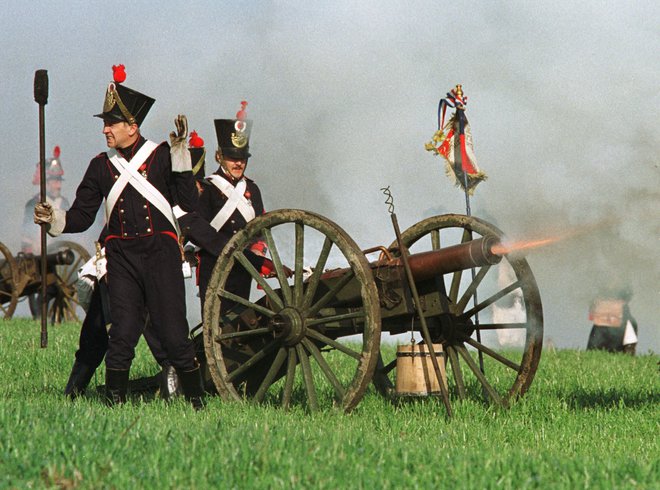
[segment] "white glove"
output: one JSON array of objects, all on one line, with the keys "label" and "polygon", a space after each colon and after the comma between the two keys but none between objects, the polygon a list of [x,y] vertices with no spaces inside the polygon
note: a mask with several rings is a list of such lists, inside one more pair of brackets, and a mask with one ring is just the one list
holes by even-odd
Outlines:
[{"label": "white glove", "polygon": [[54,213],[51,204],[44,202],[40,202],[35,205],[33,218],[35,224],[49,224],[53,222],[54,218]]},{"label": "white glove", "polygon": [[178,115],[175,120],[176,132],[173,130],[170,134],[171,149],[170,149],[173,172],[183,172],[192,171],[192,166],[191,157],[187,145],[188,128],[186,115]]},{"label": "white glove", "polygon": [[[95,261],[95,266],[96,276],[99,281],[106,275],[107,271],[107,260],[104,252],[103,255]],[[106,250],[103,248],[103,252]]]},{"label": "white glove", "polygon": [[101,280],[105,275],[107,271],[107,260],[105,254],[105,247],[102,247],[99,254],[92,257],[79,268],[78,273],[79,280],[85,277],[95,278]]}]

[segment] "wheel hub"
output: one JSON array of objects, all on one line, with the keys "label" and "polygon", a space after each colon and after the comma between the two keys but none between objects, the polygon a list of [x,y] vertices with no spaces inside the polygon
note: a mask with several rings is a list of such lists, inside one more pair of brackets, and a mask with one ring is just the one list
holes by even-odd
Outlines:
[{"label": "wheel hub", "polygon": [[306,328],[304,319],[300,313],[294,308],[288,307],[281,310],[278,314],[273,317],[273,324],[275,337],[282,339],[285,344],[289,346],[297,345],[305,336]]},{"label": "wheel hub", "polygon": [[432,339],[434,342],[447,343],[451,344],[462,343],[466,337],[470,337],[474,331],[474,326],[471,320],[451,314],[442,314],[439,318],[439,324],[434,335],[432,332]]}]

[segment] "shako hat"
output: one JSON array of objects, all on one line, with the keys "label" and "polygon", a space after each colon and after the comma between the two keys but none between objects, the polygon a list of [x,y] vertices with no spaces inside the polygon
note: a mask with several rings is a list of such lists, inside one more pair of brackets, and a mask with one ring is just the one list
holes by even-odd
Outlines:
[{"label": "shako hat", "polygon": [[125,68],[124,65],[113,65],[113,81],[108,86],[104,101],[103,112],[93,116],[114,122],[119,122],[123,121],[140,126],[155,101],[156,100],[121,84],[126,78]]},{"label": "shako hat", "polygon": [[[61,151],[59,146],[55,146],[53,152],[53,157],[46,160],[46,180],[58,180],[62,181],[64,172],[60,159],[60,153]],[[39,163],[37,163],[34,175],[32,181],[33,185],[40,185],[40,172]]]},{"label": "shako hat", "polygon": [[191,157],[193,176],[194,174],[196,180],[204,180],[205,176],[205,161],[206,151],[204,147],[204,141],[195,130],[191,131],[188,147]]},{"label": "shako hat", "polygon": [[246,110],[247,102],[242,100],[241,108],[237,113],[235,119],[218,119],[214,120],[215,127],[218,143],[218,149],[222,157],[226,157],[238,159],[248,159],[251,155],[249,152],[249,142],[252,125],[252,121],[247,118]]}]

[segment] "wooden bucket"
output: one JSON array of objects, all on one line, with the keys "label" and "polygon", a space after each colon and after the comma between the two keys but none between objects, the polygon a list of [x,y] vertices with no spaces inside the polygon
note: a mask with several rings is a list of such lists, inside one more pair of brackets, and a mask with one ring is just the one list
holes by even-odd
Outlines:
[{"label": "wooden bucket", "polygon": [[[433,365],[430,353],[425,344],[398,345],[397,352],[396,375],[396,383],[395,390],[397,395],[404,396],[417,396],[440,395],[441,391]],[[441,344],[433,344],[433,349],[439,365],[442,380],[445,387],[447,386],[444,351]]]}]

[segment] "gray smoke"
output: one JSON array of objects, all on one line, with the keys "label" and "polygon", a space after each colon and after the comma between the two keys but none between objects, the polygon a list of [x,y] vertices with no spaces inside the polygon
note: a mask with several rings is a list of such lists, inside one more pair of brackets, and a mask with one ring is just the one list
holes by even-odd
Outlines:
[{"label": "gray smoke", "polygon": [[[31,91],[35,69],[45,68],[50,74],[50,98],[46,110],[47,154],[60,144],[65,175],[65,194],[71,198],[90,159],[104,148],[100,122],[90,116],[100,111],[113,63],[127,66],[126,85],[157,98],[142,131],[154,140],[166,140],[176,114],[185,113],[210,150],[215,148],[213,118],[233,117],[242,99],[248,100],[248,114],[255,122],[248,174],[262,186],[267,209],[300,208],[317,212],[337,222],[363,248],[392,242],[393,232],[381,188],[390,186],[402,229],[436,213],[465,212],[465,198],[444,174],[443,162],[423,149],[437,127],[437,101],[458,82],[464,86],[477,157],[489,180],[479,185],[472,201],[472,213],[496,224],[512,238],[541,238],[584,228],[590,231],[531,252],[528,257],[541,291],[546,319],[545,334],[559,347],[584,347],[590,327],[587,316],[589,302],[602,285],[629,285],[634,291],[631,307],[640,324],[640,351],[660,351],[658,239],[660,229],[658,89],[660,71],[657,2],[590,1],[518,2],[333,2],[325,6],[301,2],[240,2],[192,1],[181,7],[114,2],[114,11],[129,13],[135,22],[117,23],[104,4],[56,5],[41,0],[27,4],[11,0],[3,10],[1,95],[4,179],[0,185],[4,205],[1,242],[18,251],[23,203],[37,190],[30,182],[38,155],[37,108]],[[207,174],[215,169],[207,160]]]}]

